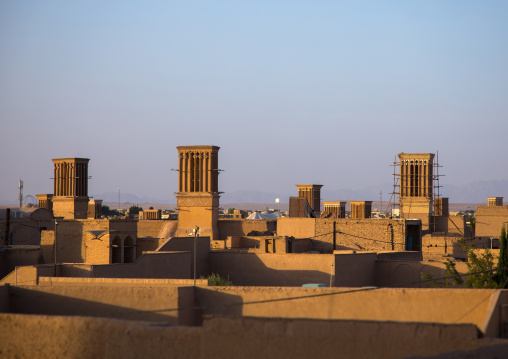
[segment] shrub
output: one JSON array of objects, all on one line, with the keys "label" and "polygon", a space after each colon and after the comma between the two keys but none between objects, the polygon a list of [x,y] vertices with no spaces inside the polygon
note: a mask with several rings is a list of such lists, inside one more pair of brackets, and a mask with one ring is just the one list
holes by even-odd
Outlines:
[{"label": "shrub", "polygon": [[202,275],[201,279],[207,279],[210,286],[231,286],[233,285],[231,281],[229,279],[229,275],[227,279],[222,278],[219,274],[217,274],[213,273],[206,277],[203,277]]}]

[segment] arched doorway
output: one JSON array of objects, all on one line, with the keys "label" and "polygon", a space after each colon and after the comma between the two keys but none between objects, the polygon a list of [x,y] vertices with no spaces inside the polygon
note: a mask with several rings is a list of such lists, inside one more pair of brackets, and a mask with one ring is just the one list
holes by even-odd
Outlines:
[{"label": "arched doorway", "polygon": [[111,247],[112,258],[111,262],[114,263],[122,263],[122,252],[121,239],[117,236],[116,235],[112,242]]},{"label": "arched doorway", "polygon": [[134,260],[135,254],[135,250],[134,241],[131,237],[127,237],[124,242],[124,263],[132,263]]}]

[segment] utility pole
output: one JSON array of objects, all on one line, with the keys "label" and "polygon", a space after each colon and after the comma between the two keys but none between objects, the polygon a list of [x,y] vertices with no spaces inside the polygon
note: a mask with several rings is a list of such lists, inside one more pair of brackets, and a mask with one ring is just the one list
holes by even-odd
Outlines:
[{"label": "utility pole", "polygon": [[55,266],[54,276],[57,277],[57,227],[58,223],[56,217],[55,219],[54,238],[54,268]]},{"label": "utility pole", "polygon": [[334,219],[333,226],[333,249],[335,252],[336,248],[336,223]]},{"label": "utility pole", "polygon": [[[11,215],[10,208],[6,208],[6,219],[5,217],[6,223],[4,232],[5,244],[6,245],[13,244],[11,243],[10,242],[9,236],[10,232],[10,225]],[[3,245],[3,243],[0,243],[0,245]]]},{"label": "utility pole", "polygon": [[332,287],[333,281],[333,271],[334,265],[332,262],[331,266],[330,275],[330,287]]},{"label": "utility pole", "polygon": [[19,201],[19,205],[20,209],[22,207],[23,197],[23,181],[20,179],[18,183],[18,187],[20,192],[18,197]]},{"label": "utility pole", "polygon": [[197,253],[197,237],[199,237],[199,228],[197,225],[196,228],[194,230],[194,263],[193,267],[194,287],[196,287],[196,271]]}]

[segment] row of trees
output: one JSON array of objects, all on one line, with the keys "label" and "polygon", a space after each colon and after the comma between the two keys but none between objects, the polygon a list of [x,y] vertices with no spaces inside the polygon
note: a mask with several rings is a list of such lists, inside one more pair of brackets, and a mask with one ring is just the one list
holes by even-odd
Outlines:
[{"label": "row of trees", "polygon": [[[110,207],[105,205],[102,205],[101,209],[102,211],[102,215],[109,217],[118,216],[116,217],[124,216],[124,214],[114,209],[110,209]],[[143,208],[136,205],[134,205],[129,208],[128,213],[133,214],[139,214],[140,211],[143,211]],[[154,207],[150,207],[151,210]]]}]

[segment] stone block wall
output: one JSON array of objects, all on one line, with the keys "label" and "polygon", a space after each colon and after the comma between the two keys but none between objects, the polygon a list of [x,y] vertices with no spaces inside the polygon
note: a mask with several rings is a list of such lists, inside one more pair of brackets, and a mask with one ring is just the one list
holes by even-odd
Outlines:
[{"label": "stone block wall", "polygon": [[[315,236],[313,240],[314,249],[321,252],[330,252],[334,250],[356,250],[373,251],[404,250],[405,244],[405,236],[406,232],[405,221],[401,220],[381,219],[316,219],[315,226]],[[336,231],[335,238],[335,248],[333,248],[334,238],[334,222]]]},{"label": "stone block wall", "polygon": [[464,237],[459,234],[455,233],[442,233],[436,232],[434,233],[425,235],[422,239],[422,252],[431,253],[435,253],[448,254],[454,257],[463,258],[465,257],[465,253],[463,247],[459,242]]},{"label": "stone block wall", "polygon": [[[293,236],[296,238],[312,238],[312,250],[324,253],[331,253],[335,250],[362,250],[371,251],[404,250],[405,246],[406,228],[406,220],[380,219],[335,219],[319,218],[315,219],[311,218],[284,218],[278,220],[277,227],[277,234],[280,236]],[[335,249],[334,246],[334,223],[335,225]]]}]

